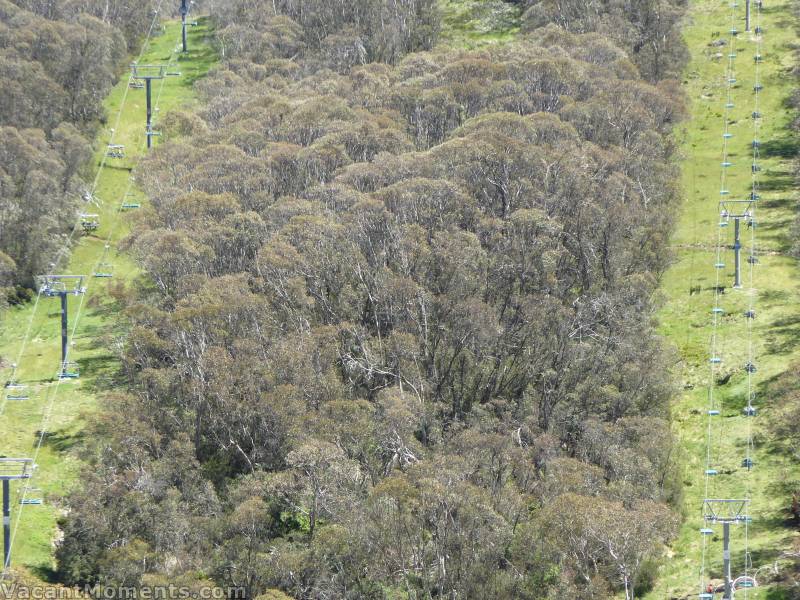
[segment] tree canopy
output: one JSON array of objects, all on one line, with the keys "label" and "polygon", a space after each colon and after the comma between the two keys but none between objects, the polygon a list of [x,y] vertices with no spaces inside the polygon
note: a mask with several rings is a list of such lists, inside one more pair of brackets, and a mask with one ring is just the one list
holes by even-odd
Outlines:
[{"label": "tree canopy", "polygon": [[0,76],[3,82],[3,93],[0,97],[0,122],[5,142],[0,154],[0,259],[3,265],[0,275],[0,289],[18,286],[12,302],[24,297],[24,288],[32,286],[34,277],[45,270],[63,244],[83,197],[83,182],[91,152],[90,140],[105,115],[101,104],[119,74],[129,49],[136,45],[152,20],[151,2],[46,0],[0,0]]},{"label": "tree canopy", "polygon": [[[155,578],[209,575],[218,586],[244,586],[251,597],[338,598],[599,598],[647,585],[642,573],[677,527],[670,505],[679,493],[667,402],[673,388],[652,323],[654,287],[665,267],[670,208],[679,200],[670,132],[684,112],[678,85],[668,78],[682,59],[661,49],[637,49],[601,28],[573,28],[541,2],[528,9],[529,26],[543,26],[513,43],[473,52],[434,47],[438,18],[432,2],[275,2],[259,12],[236,0],[211,6],[225,65],[197,84],[205,102],[200,114],[176,112],[163,119],[165,141],[135,172],[153,202],[126,243],[145,274],[129,294],[118,298],[131,325],[120,352],[129,389],[108,399],[108,412],[95,424],[85,485],[72,495],[58,554],[60,576],[68,583],[142,584]],[[633,14],[600,2],[594,10],[610,23],[623,18],[632,32],[652,7]]]}]

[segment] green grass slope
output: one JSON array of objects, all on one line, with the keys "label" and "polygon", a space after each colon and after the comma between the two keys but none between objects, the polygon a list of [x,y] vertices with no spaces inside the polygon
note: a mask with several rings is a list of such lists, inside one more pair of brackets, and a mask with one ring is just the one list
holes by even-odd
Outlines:
[{"label": "green grass slope", "polygon": [[[790,113],[785,102],[795,84],[789,71],[793,63],[796,28],[789,0],[765,1],[760,25],[764,28],[761,79],[765,88],[761,96],[762,198],[757,207],[756,244],[760,260],[750,284],[750,268],[746,261],[750,245],[750,229],[743,229],[743,290],[733,290],[732,224],[727,230],[719,227],[720,180],[727,48],[708,45],[716,39],[725,39],[730,26],[730,2],[703,0],[691,2],[684,34],[692,55],[683,83],[690,103],[690,119],[678,133],[682,145],[684,205],[675,208],[679,223],[672,242],[676,261],[664,278],[662,288],[665,304],[660,316],[660,332],[678,348],[681,361],[674,369],[685,390],[673,406],[674,425],[683,452],[686,522],[659,574],[658,583],[647,599],[697,597],[700,584],[702,504],[705,493],[705,478],[710,342],[716,268],[715,249],[719,232],[726,247],[723,256],[727,266],[720,274],[720,284],[728,287],[719,302],[725,313],[718,327],[718,354],[723,360],[714,394],[723,402],[722,415],[714,420],[712,462],[721,474],[710,479],[709,497],[740,498],[751,491],[753,524],[747,530],[753,569],[765,584],[775,579],[774,564],[798,534],[786,525],[788,488],[800,478],[797,468],[773,450],[763,426],[770,413],[770,398],[765,393],[768,385],[800,359],[800,272],[796,261],[788,256],[788,230],[795,213],[796,192],[791,171],[791,157],[798,147],[788,130]],[[752,153],[755,63],[756,42],[752,35],[741,33],[737,42],[735,105],[731,115],[730,171],[727,186],[732,198],[747,198],[750,190]],[[747,398],[747,377],[743,368],[748,356],[747,319],[742,315],[752,298],[757,313],[752,338],[757,373],[753,376],[760,416],[750,420],[741,414]],[[707,574],[717,581],[722,577],[721,524],[708,542]],[[732,552],[734,576],[744,573],[744,527],[734,527]],[[746,451],[749,426],[756,441],[753,471],[740,467]],[[766,585],[748,592],[747,598],[783,598],[776,586]],[[737,29],[744,31],[744,1],[739,1]]]},{"label": "green grass slope", "polygon": [[[38,466],[32,481],[12,483],[12,522],[13,536],[12,566],[28,568],[34,575],[47,579],[53,564],[52,556],[61,499],[70,491],[80,470],[79,447],[88,421],[97,409],[99,395],[114,387],[118,365],[111,351],[115,337],[122,333],[108,289],[122,286],[137,274],[132,260],[117,252],[117,243],[128,234],[131,211],[120,211],[122,201],[146,205],[146,199],[131,181],[131,170],[144,151],[145,94],[143,89],[128,89],[128,74],[124,74],[105,102],[109,122],[96,141],[95,163],[99,166],[114,127],[114,142],[125,146],[125,159],[108,159],[98,174],[95,204],[86,204],[84,211],[99,214],[100,226],[96,233],[80,236],[69,259],[57,266],[60,273],[86,275],[87,296],[69,298],[70,331],[76,325],[69,357],[80,365],[81,376],[79,380],[56,381],[60,358],[60,300],[42,297],[36,306],[32,304],[7,311],[0,339],[3,382],[11,377],[11,365],[19,359],[16,380],[28,386],[29,400],[24,402],[6,401],[0,420],[0,454],[10,457],[34,457]],[[217,59],[208,39],[208,24],[202,19],[189,30],[189,53],[176,53],[181,24],[171,21],[148,42],[139,64],[172,64],[168,71],[182,74],[154,83],[153,96],[160,113],[180,107],[189,109],[196,103],[192,83],[205,74]],[[44,498],[43,505],[20,506],[23,494],[28,498]],[[94,271],[114,270],[112,279],[93,278]],[[108,261],[109,267],[97,265]]]},{"label": "green grass slope", "polygon": [[520,30],[521,5],[502,0],[440,0],[440,8],[442,16],[441,44],[472,49],[492,44],[501,43],[513,40]]}]

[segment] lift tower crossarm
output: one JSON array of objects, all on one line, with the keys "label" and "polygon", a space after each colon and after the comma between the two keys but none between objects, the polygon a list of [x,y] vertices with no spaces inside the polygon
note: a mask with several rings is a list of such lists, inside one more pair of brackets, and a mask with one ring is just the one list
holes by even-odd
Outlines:
[{"label": "lift tower crossarm", "polygon": [[751,519],[747,513],[750,503],[750,499],[705,499],[702,507],[703,517],[706,522],[721,523],[723,527],[723,575],[725,580],[723,600],[733,600],[734,588],[734,582],[731,573],[730,528],[731,524],[749,523]]},{"label": "lift tower crossarm", "polygon": [[166,65],[138,65],[136,62],[131,64],[132,73],[131,77],[135,80],[140,80],[145,82],[146,98],[146,129],[147,149],[152,148],[152,137],[160,134],[152,130],[152,81],[163,79],[166,75]]}]

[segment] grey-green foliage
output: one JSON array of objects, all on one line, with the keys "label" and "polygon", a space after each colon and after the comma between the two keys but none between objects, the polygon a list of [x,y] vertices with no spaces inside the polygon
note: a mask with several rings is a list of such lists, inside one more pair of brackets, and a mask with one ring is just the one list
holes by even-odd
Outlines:
[{"label": "grey-green foliage", "polygon": [[682,115],[682,99],[673,82],[645,83],[626,52],[599,33],[574,34],[552,24],[511,45],[474,52],[443,50],[411,53],[392,64],[369,62],[348,67],[325,49],[308,51],[310,35],[322,30],[268,10],[234,33],[235,14],[219,32],[220,44],[238,48],[224,67],[196,86],[205,101],[200,115],[177,113],[164,120],[165,141],[136,171],[153,204],[126,243],[145,274],[132,297],[118,297],[132,323],[121,354],[129,389],[95,425],[91,478],[71,497],[58,571],[67,583],[145,581],[207,572],[218,585],[245,585],[252,597],[278,588],[295,598],[505,598],[606,597],[641,584],[639,573],[674,531],[677,482],[668,407],[671,385],[663,349],[652,327],[653,292],[666,263],[669,207],[679,199],[670,133]]},{"label": "grey-green foliage", "polygon": [[687,4],[687,0],[526,0],[527,10],[523,16],[524,27],[529,31],[554,23],[569,31],[577,33],[596,32],[613,41],[626,51],[646,79],[653,81],[669,78],[677,79],[688,56],[688,52],[680,34],[680,21]]},{"label": "grey-green foliage", "polygon": [[251,2],[240,0],[228,0],[210,2],[211,12],[219,26],[217,35],[224,57],[245,56],[258,61],[277,54],[289,57],[298,53],[310,57],[317,55],[335,61],[341,69],[371,61],[395,62],[409,52],[429,49],[435,44],[439,30],[439,16],[436,0],[376,0],[355,2],[339,0],[275,0],[265,3],[261,10],[255,11]]},{"label": "grey-green foliage", "polygon": [[41,130],[31,129],[19,130],[13,127],[1,127],[4,143],[0,149],[0,250],[14,261],[14,277],[8,282],[32,286],[34,276],[45,271],[58,249],[66,242],[64,225],[74,219],[75,199],[80,197],[76,177],[79,166],[89,158],[87,142],[73,126],[65,123],[53,131],[48,139]]},{"label": "grey-green foliage", "polygon": [[[0,248],[3,258],[2,287],[32,286],[34,276],[43,273],[63,245],[81,200],[80,175],[91,154],[88,139],[104,116],[102,102],[115,79],[127,53],[128,45],[136,42],[152,18],[148,2],[53,1],[49,2],[0,0],[0,77],[3,82],[3,92],[0,96],[0,126],[3,130],[4,143],[0,153]],[[116,23],[125,28],[125,35],[115,27]]]},{"label": "grey-green foliage", "polygon": [[149,28],[153,18],[154,3],[150,0],[10,0],[16,5],[51,21],[59,21],[71,23],[78,21],[85,15],[89,15],[122,32],[127,42],[128,49],[133,51],[141,41],[141,36],[146,33]]}]

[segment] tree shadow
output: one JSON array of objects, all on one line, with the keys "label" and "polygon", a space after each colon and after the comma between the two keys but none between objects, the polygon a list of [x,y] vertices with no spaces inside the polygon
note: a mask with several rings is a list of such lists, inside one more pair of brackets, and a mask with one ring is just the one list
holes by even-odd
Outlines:
[{"label": "tree shadow", "polygon": [[759,201],[758,206],[763,209],[775,209],[782,208],[786,205],[792,202],[792,200],[783,196],[782,198],[768,199]]},{"label": "tree shadow", "polygon": [[86,381],[85,388],[87,391],[94,392],[107,391],[114,388],[119,378],[120,369],[118,361],[116,357],[107,353],[106,355],[97,356],[86,358],[79,360],[79,364],[81,371],[81,377]]},{"label": "tree shadow", "polygon": [[760,233],[759,237],[770,240],[777,246],[777,250],[781,252],[788,252],[793,245],[793,241],[789,233],[790,228],[794,221],[794,217],[786,217],[786,218],[759,223],[758,229]]},{"label": "tree shadow", "polygon": [[52,449],[60,453],[65,453],[71,450],[77,445],[83,442],[86,434],[82,431],[74,434],[70,434],[62,432],[46,432],[42,438],[42,445]]},{"label": "tree shadow", "polygon": [[55,584],[60,583],[56,570],[48,564],[43,563],[36,565],[26,565],[29,570],[39,579],[45,583],[50,584]]},{"label": "tree shadow", "polygon": [[800,315],[779,319],[772,323],[770,327],[770,331],[775,337],[775,339],[767,342],[766,347],[768,353],[777,355],[790,354],[797,348],[800,343]]},{"label": "tree shadow", "polygon": [[763,290],[759,292],[758,296],[760,301],[767,303],[786,302],[789,298],[789,292],[785,290],[779,289],[773,289],[771,290]]},{"label": "tree shadow", "polygon": [[759,149],[761,158],[793,158],[800,153],[800,140],[793,136],[762,142]]},{"label": "tree shadow", "polygon": [[133,167],[119,165],[111,164],[110,165],[107,161],[103,166],[104,169],[115,171],[122,171],[127,173],[131,173],[133,171]]},{"label": "tree shadow", "polygon": [[759,186],[760,190],[770,192],[785,191],[792,189],[795,183],[795,178],[794,174],[787,171],[768,171],[766,175]]}]

